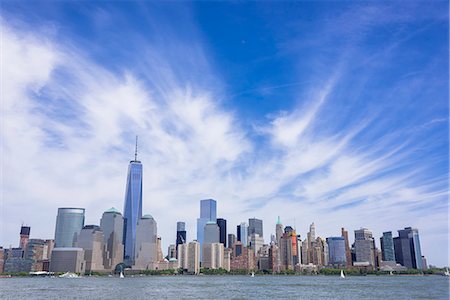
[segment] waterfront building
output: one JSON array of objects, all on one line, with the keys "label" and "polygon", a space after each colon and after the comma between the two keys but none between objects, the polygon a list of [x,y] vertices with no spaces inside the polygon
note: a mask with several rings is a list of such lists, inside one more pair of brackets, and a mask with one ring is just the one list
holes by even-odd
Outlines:
[{"label": "waterfront building", "polygon": [[312,252],[313,257],[312,258],[312,263],[317,266],[321,267],[326,265],[326,258],[325,253],[326,243],[322,238],[318,237],[317,237],[315,241],[312,243],[313,247]]},{"label": "waterfront building", "polygon": [[269,250],[269,269],[273,270],[271,271],[275,273],[276,273],[280,271],[280,260],[279,249],[278,245],[274,244],[271,244]]},{"label": "waterfront building", "polygon": [[224,266],[224,245],[221,243],[206,243],[206,241],[203,245],[203,260],[201,264],[203,268],[212,269],[216,269],[223,268]]},{"label": "waterfront building", "polygon": [[23,249],[27,249],[28,241],[29,241],[30,231],[31,228],[28,226],[21,226],[20,234],[20,238],[19,247]]},{"label": "waterfront building", "polygon": [[227,222],[226,220],[222,218],[218,218],[217,220],[217,224],[219,227],[220,235],[219,242],[223,244],[224,246],[224,248],[227,244]]},{"label": "waterfront building", "polygon": [[124,205],[124,232],[123,236],[124,252],[124,263],[130,266],[134,264],[134,259],[136,256],[136,233],[139,220],[142,218],[142,194],[143,186],[142,188],[143,176],[143,166],[141,162],[137,160],[137,136],[136,138],[136,147],[134,160],[130,161],[128,168],[127,177]]},{"label": "waterfront building", "polygon": [[[367,263],[372,268],[376,267],[375,258],[375,253],[376,249],[375,246],[375,242],[371,231],[365,228],[360,229],[355,231],[355,241],[354,245],[355,253],[355,262],[359,263],[358,265],[362,265],[361,263]],[[353,265],[356,266],[356,264]]]},{"label": "waterfront building", "polygon": [[244,246],[242,242],[238,241],[233,245],[232,250],[232,252],[230,265],[230,269],[233,270],[254,270],[255,268],[255,259],[254,255],[253,250],[250,249]]},{"label": "waterfront building", "polygon": [[4,265],[4,272],[9,273],[30,272],[34,261],[31,259],[15,257],[9,257],[5,260]]},{"label": "waterfront building", "polygon": [[177,222],[177,226],[176,243],[176,249],[178,249],[178,245],[187,243],[186,242],[186,235],[185,222]]},{"label": "waterfront building", "polygon": [[228,248],[232,248],[233,244],[237,241],[236,236],[235,234],[228,234]]},{"label": "waterfront building", "polygon": [[30,271],[44,271],[44,265],[48,262],[48,258],[45,257],[47,253],[46,249],[47,247],[45,240],[39,239],[29,239],[27,243],[27,247],[25,253],[25,258],[31,259],[33,262]]},{"label": "waterfront building", "polygon": [[325,239],[328,246],[328,258],[329,256],[328,264],[324,265],[329,265],[335,268],[339,268],[346,267],[347,264],[346,259],[346,255],[345,238],[343,237],[329,237]]},{"label": "waterfront building", "polygon": [[347,268],[351,268],[352,266],[352,258],[350,244],[349,245],[348,231],[347,231],[343,228],[341,228],[341,235],[344,239],[345,244],[346,260],[346,264]]},{"label": "waterfront building", "polygon": [[418,230],[410,227],[406,227],[402,230],[398,230],[399,237],[394,238],[394,243],[395,257],[397,262],[404,266],[408,268],[423,269],[422,261],[422,257],[419,236]]},{"label": "waterfront building", "polygon": [[188,266],[188,244],[186,243],[182,243],[177,246],[177,256],[178,268],[183,270],[187,272]]},{"label": "waterfront building", "polygon": [[103,254],[104,248],[104,236],[100,226],[94,225],[85,225],[81,231],[77,243],[77,247],[84,249],[85,272],[100,271],[104,270]]},{"label": "waterfront building", "polygon": [[270,247],[268,245],[264,245],[259,248],[258,253],[256,256],[257,262],[257,268],[260,270],[266,270],[270,269],[270,262],[269,251]]},{"label": "waterfront building", "polygon": [[53,248],[50,264],[50,272],[71,272],[85,274],[85,268],[84,251],[82,248],[67,247],[63,248]]},{"label": "waterfront building", "polygon": [[136,230],[136,242],[135,255],[133,269],[144,270],[149,269],[149,263],[160,261],[157,257],[163,254],[159,254],[159,246],[157,234],[157,226],[156,222],[152,216],[147,214],[140,219],[139,219]]},{"label": "waterfront building", "polygon": [[78,235],[83,227],[85,219],[85,208],[58,208],[58,212],[57,216],[55,232],[55,247],[59,248],[64,247],[74,247],[77,241]]},{"label": "waterfront building", "polygon": [[382,253],[382,260],[385,261],[395,261],[395,256],[394,245],[393,236],[391,231],[387,231],[389,232],[383,232],[383,236],[380,239],[380,245]]},{"label": "waterfront building", "polygon": [[283,234],[280,240],[279,250],[280,256],[280,268],[284,270],[294,270],[295,265],[299,263],[299,260],[297,246],[297,236],[295,230],[290,226],[286,226]]},{"label": "waterfront building", "polygon": [[314,251],[316,250],[316,246],[315,244],[316,240],[315,231],[315,226],[314,221],[310,226],[309,232],[307,233],[308,247],[307,246],[308,252],[308,260],[307,258],[308,263],[314,263]]},{"label": "waterfront building", "polygon": [[248,232],[248,236],[252,236],[250,235],[255,234],[259,235],[259,237],[263,238],[263,222],[261,219],[251,218],[249,220]]},{"label": "waterfront building", "polygon": [[122,215],[119,211],[114,208],[110,208],[103,213],[100,223],[100,227],[103,232],[104,241],[105,247],[104,255],[103,259],[104,269],[109,270],[115,269],[118,264],[123,262],[124,254],[123,236],[124,220]]},{"label": "waterfront building", "polygon": [[[202,246],[204,241],[204,236],[205,226],[208,222],[212,222],[216,223],[217,221],[217,204],[216,200],[212,199],[205,199],[200,201],[200,216],[197,220],[197,240],[200,244],[200,250]],[[200,251],[200,257],[202,257],[201,250]]]},{"label": "waterfront building", "polygon": [[276,234],[276,243],[279,247],[280,243],[280,240],[283,234],[283,226],[281,222],[279,215],[278,217],[275,230]]},{"label": "waterfront building", "polygon": [[3,248],[3,247],[0,246],[0,273],[3,273],[4,271],[5,254],[5,252]]},{"label": "waterfront building", "polygon": [[176,245],[174,244],[170,244],[168,247],[168,253],[167,258],[168,260],[173,259],[175,258],[176,260]]},{"label": "waterfront building", "polygon": [[230,248],[225,248],[224,251],[224,257],[223,268],[228,271],[230,271],[231,265],[231,261],[232,249]]},{"label": "waterfront building", "polygon": [[309,246],[308,240],[306,237],[301,244],[301,264],[304,265],[308,265],[309,263],[309,251],[308,244]]},{"label": "waterfront building", "polygon": [[200,243],[197,241],[193,241],[189,243],[188,248],[187,270],[188,273],[195,274],[199,274],[200,268]]}]

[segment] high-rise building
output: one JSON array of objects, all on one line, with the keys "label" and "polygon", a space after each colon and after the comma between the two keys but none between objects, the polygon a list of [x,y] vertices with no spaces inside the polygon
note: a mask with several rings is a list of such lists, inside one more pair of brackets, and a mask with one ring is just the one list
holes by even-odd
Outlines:
[{"label": "high-rise building", "polygon": [[167,258],[168,260],[173,259],[175,258],[176,260],[176,245],[174,244],[170,244],[168,247],[168,253]]},{"label": "high-rise building", "polygon": [[124,262],[128,265],[132,266],[134,262],[133,260],[136,256],[135,250],[136,244],[136,235],[137,225],[142,216],[142,194],[143,186],[142,188],[143,176],[143,167],[142,162],[137,160],[137,136],[136,139],[136,147],[134,160],[130,161],[128,168],[124,207],[124,232],[123,236],[124,252]]},{"label": "high-rise building", "polygon": [[204,232],[205,226],[207,222],[212,222],[216,223],[217,221],[217,204],[216,200],[212,199],[206,199],[200,201],[200,218],[197,219],[197,240],[200,244],[200,258],[202,257],[201,250],[203,244],[204,236]]},{"label": "high-rise building", "polygon": [[188,251],[187,268],[187,272],[193,274],[199,274],[200,268],[200,243],[196,241],[193,241],[188,244]]},{"label": "high-rise building", "polygon": [[249,246],[253,251],[255,256],[257,256],[259,251],[264,244],[264,239],[256,233],[254,233],[249,236]]},{"label": "high-rise building", "polygon": [[253,250],[250,249],[243,245],[243,243],[239,241],[238,241],[233,245],[232,249],[232,253],[230,265],[230,269],[233,270],[254,270],[255,268],[255,259],[254,255]]},{"label": "high-rise building", "polygon": [[204,227],[203,244],[218,243],[220,242],[220,229],[216,222],[210,221],[208,221]]},{"label": "high-rise building", "polygon": [[123,232],[124,222],[122,214],[114,208],[110,208],[103,213],[100,223],[100,227],[103,232],[104,239],[104,243],[106,248],[104,252],[104,257],[103,261],[105,270],[110,270],[114,269],[119,263],[123,262],[124,254],[123,236]]},{"label": "high-rise building", "polygon": [[227,237],[227,222],[226,220],[222,218],[218,218],[217,221],[217,225],[219,226],[220,234],[220,243],[221,243],[225,246],[227,245],[226,241]]},{"label": "high-rise building", "polygon": [[176,249],[178,249],[178,245],[187,243],[186,242],[186,235],[185,222],[177,222],[177,228],[176,245]]},{"label": "high-rise building", "polygon": [[80,232],[84,225],[85,217],[85,208],[58,208],[58,212],[57,216],[55,232],[55,248],[68,247],[74,247],[76,244],[78,236]]},{"label": "high-rise building", "polygon": [[297,247],[298,247],[297,242],[297,236],[295,230],[290,226],[286,226],[283,234],[280,240],[279,252],[280,258],[280,267],[285,270],[290,269],[288,270],[293,270],[294,268],[299,262],[298,252]]},{"label": "high-rise building", "polygon": [[71,272],[84,274],[85,270],[84,250],[80,248],[66,247],[62,248],[54,248],[52,252],[51,260],[50,265],[50,271],[55,272]]},{"label": "high-rise building", "polygon": [[138,222],[136,230],[136,245],[134,263],[135,261],[133,268],[141,270],[149,269],[150,264],[158,261],[158,256],[159,249],[157,233],[157,225],[155,220],[151,215],[147,214],[142,217]]},{"label": "high-rise building", "polygon": [[182,243],[184,244],[179,244],[177,247],[177,256],[178,256],[177,260],[178,264],[178,268],[184,270],[182,271],[187,271],[188,267],[188,244],[186,243]]},{"label": "high-rise building", "polygon": [[281,236],[282,238],[283,232],[283,226],[281,222],[279,215],[277,220],[276,227],[276,231],[275,229],[276,235],[276,243],[279,247]]},{"label": "high-rise building", "polygon": [[328,264],[324,264],[326,265],[330,265],[336,268],[346,267],[346,255],[345,238],[343,237],[327,237],[326,240],[328,247]]},{"label": "high-rise building", "polygon": [[397,262],[404,266],[408,268],[423,269],[421,249],[418,230],[410,227],[406,227],[402,230],[398,230],[399,237],[394,238],[394,243],[395,257]]},{"label": "high-rise building", "polygon": [[346,264],[347,268],[351,268],[352,266],[352,257],[351,252],[348,235],[348,231],[347,231],[343,228],[341,228],[341,235],[344,239],[345,243],[346,261]]},{"label": "high-rise building", "polygon": [[104,240],[103,233],[100,227],[96,225],[86,225],[80,232],[79,237],[77,243],[77,247],[84,249],[85,271],[87,272],[96,271],[100,271],[104,270],[103,261]]},{"label": "high-rise building", "polygon": [[385,261],[395,261],[395,257],[394,244],[392,233],[393,232],[389,231],[387,232],[383,232],[383,236],[380,238],[380,242],[382,254],[382,260]]},{"label": "high-rise building", "polygon": [[376,250],[375,246],[375,242],[371,231],[365,228],[360,229],[355,231],[355,241],[354,245],[355,251],[355,261],[359,263],[368,263],[372,268],[376,266],[375,261],[375,252]]},{"label": "high-rise building", "polygon": [[248,225],[244,222],[241,223],[241,224],[237,226],[237,240],[240,241],[246,248],[248,245]]},{"label": "high-rise building", "polygon": [[30,227],[28,226],[22,226],[21,229],[20,234],[20,238],[19,247],[23,249],[27,249],[27,245],[29,240],[30,232]]},{"label": "high-rise building", "polygon": [[236,236],[235,234],[228,234],[228,248],[232,248],[233,244],[237,241]]},{"label": "high-rise building", "polygon": [[224,266],[224,247],[222,243],[207,243],[205,242],[203,246],[203,257],[202,266],[203,268],[214,269],[223,268]]},{"label": "high-rise building", "polygon": [[248,232],[248,236],[250,236],[253,234],[258,234],[259,236],[259,237],[263,238],[263,222],[261,219],[251,218],[249,220]]}]

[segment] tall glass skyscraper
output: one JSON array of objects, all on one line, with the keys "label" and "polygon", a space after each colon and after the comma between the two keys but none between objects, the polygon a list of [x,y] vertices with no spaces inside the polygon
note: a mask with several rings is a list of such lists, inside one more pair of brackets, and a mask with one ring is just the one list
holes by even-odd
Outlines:
[{"label": "tall glass skyscraper", "polygon": [[56,222],[55,235],[55,247],[75,247],[77,240],[78,236],[84,225],[85,217],[85,208],[58,208],[58,213]]},{"label": "tall glass skyscraper", "polygon": [[395,261],[394,243],[392,234],[391,230],[387,232],[383,232],[383,236],[380,239],[381,248],[382,252],[382,260],[385,261]]},{"label": "tall glass skyscraper", "polygon": [[345,238],[343,237],[327,237],[326,241],[328,245],[329,259],[329,264],[333,266],[334,267],[345,267],[346,265],[346,257]]},{"label": "tall glass skyscraper", "polygon": [[206,199],[200,201],[200,218],[197,219],[197,240],[200,244],[200,256],[202,260],[202,252],[201,250],[203,245],[204,237],[204,229],[207,222],[212,222],[216,223],[217,221],[217,204],[216,200],[212,199]]},{"label": "tall glass skyscraper", "polygon": [[421,249],[418,230],[410,227],[406,227],[402,230],[398,230],[399,237],[394,238],[394,242],[395,258],[397,262],[408,268],[423,269]]},{"label": "tall glass skyscraper", "polygon": [[124,263],[132,266],[135,255],[136,231],[138,221],[142,216],[142,190],[143,168],[142,163],[137,160],[137,142],[136,145],[135,159],[129,162],[124,207],[124,232],[123,236],[124,252]]}]

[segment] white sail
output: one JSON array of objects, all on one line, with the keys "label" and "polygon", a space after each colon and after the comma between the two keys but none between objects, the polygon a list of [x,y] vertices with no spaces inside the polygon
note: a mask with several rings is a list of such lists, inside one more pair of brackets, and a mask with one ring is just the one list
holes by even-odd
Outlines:
[{"label": "white sail", "polygon": [[340,278],[341,276],[341,278],[345,278],[345,276],[343,270],[341,270]]},{"label": "white sail", "polygon": [[124,275],[122,271],[120,273],[120,278],[124,278]]}]

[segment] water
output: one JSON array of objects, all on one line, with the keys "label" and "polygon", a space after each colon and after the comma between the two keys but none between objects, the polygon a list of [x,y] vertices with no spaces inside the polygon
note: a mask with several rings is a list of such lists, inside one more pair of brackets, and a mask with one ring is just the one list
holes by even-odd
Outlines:
[{"label": "water", "polygon": [[73,279],[55,278],[10,278],[0,279],[0,299],[314,299],[445,299],[449,299],[449,278],[441,276],[373,276],[349,277],[342,279],[337,276],[256,276],[252,278],[248,276],[149,276],[132,278],[86,277]]}]

